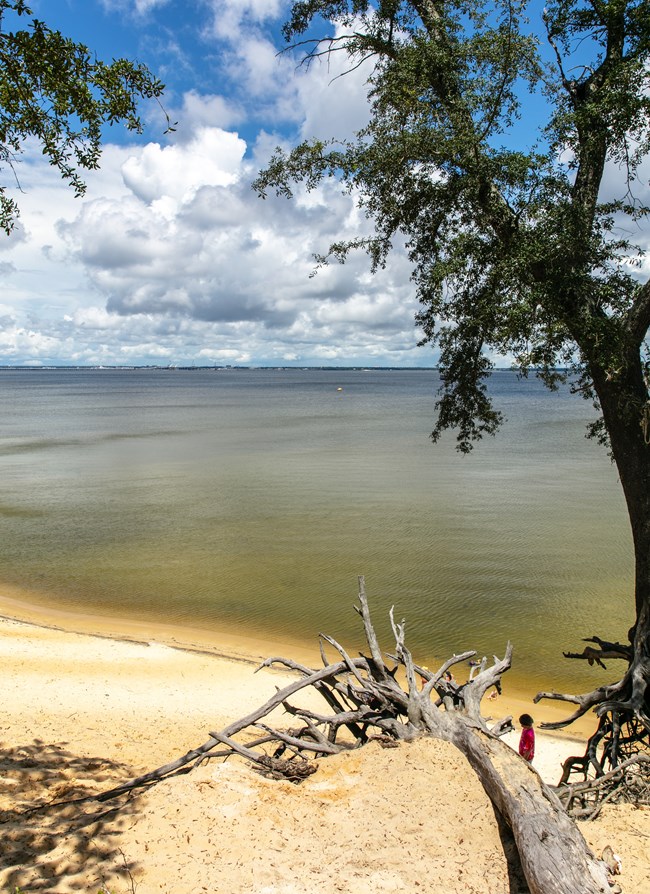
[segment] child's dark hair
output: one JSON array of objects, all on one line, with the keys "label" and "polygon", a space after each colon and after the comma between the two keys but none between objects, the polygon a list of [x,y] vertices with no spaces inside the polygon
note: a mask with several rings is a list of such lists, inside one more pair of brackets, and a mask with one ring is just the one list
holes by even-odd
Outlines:
[{"label": "child's dark hair", "polygon": [[519,724],[522,726],[532,727],[534,723],[533,718],[529,714],[525,713],[519,717]]}]

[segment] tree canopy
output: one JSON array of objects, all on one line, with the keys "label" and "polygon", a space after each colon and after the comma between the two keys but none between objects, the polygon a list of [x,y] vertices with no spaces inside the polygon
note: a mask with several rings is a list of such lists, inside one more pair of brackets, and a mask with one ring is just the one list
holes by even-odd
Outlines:
[{"label": "tree canopy", "polygon": [[650,281],[647,274],[648,163],[650,159],[650,4],[645,0],[548,0],[545,6],[534,0],[303,0],[294,3],[283,33],[289,48],[301,52],[304,65],[339,52],[351,72],[365,60],[372,65],[368,86],[371,119],[364,129],[343,141],[307,140],[289,152],[278,150],[254,184],[263,197],[271,190],[290,198],[295,182],[311,189],[330,176],[355,195],[372,224],[372,234],[332,245],[321,261],[344,261],[355,248],[367,251],[375,268],[385,264],[396,236],[404,239],[412,267],[412,280],[422,306],[417,318],[426,342],[439,347],[441,383],[433,439],[451,428],[461,451],[468,452],[476,440],[497,430],[502,418],[492,405],[486,383],[495,356],[512,356],[524,375],[533,370],[550,388],[567,381],[602,412],[590,431],[610,446],[627,503],[635,552],[635,621],[629,633],[631,646],[591,637],[599,647],[566,656],[602,662],[601,656],[629,662],[621,680],[582,696],[540,695],[575,702],[579,707],[567,723],[594,707],[602,719],[583,764],[603,773],[600,747],[614,767],[621,758],[620,742],[648,742],[650,723],[650,368],[647,335],[650,324]]},{"label": "tree canopy", "polygon": [[[471,0],[467,2],[327,2],[294,2],[284,37],[305,52],[307,61],[335,52],[345,52],[352,66],[367,58],[375,63],[369,86],[372,119],[366,128],[345,143],[307,141],[288,154],[279,151],[256,183],[260,193],[274,187],[290,196],[290,181],[305,180],[312,187],[321,177],[333,175],[355,191],[376,229],[372,237],[330,246],[329,256],[343,261],[352,248],[366,248],[374,265],[384,264],[395,235],[405,234],[416,290],[423,307],[419,317],[425,341],[439,346],[444,387],[434,438],[447,428],[456,428],[460,450],[470,450],[472,441],[496,430],[500,419],[487,398],[482,380],[491,367],[485,349],[514,357],[524,371],[534,367],[551,386],[561,377],[557,367],[577,367],[584,394],[595,397],[589,365],[596,362],[605,375],[617,374],[621,354],[640,350],[650,318],[650,288],[640,281],[636,268],[642,255],[631,238],[649,209],[635,197],[635,179],[650,145],[650,8],[641,0],[554,0],[544,6],[522,0]],[[600,195],[606,164],[623,171],[621,192],[614,197]],[[328,22],[336,30],[315,39],[304,36]],[[528,109],[546,113],[538,127]]]},{"label": "tree canopy", "polygon": [[0,225],[7,233],[11,232],[19,211],[17,203],[8,193],[7,175],[16,187],[21,186],[16,164],[29,141],[34,140],[40,145],[43,154],[79,196],[85,192],[85,185],[78,170],[99,167],[103,125],[123,122],[128,129],[140,132],[142,125],[138,110],[138,99],[160,98],[164,86],[145,65],[119,58],[107,63],[97,59],[86,46],[70,39],[36,19],[30,19],[26,28],[19,27],[33,12],[23,0],[0,0],[0,170],[4,175],[4,182],[0,182]]}]

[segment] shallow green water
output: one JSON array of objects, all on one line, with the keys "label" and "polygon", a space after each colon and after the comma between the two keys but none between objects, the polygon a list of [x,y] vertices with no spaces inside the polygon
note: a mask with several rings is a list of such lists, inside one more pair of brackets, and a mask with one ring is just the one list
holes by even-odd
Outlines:
[{"label": "shallow green water", "polygon": [[561,660],[562,649],[581,650],[581,636],[623,637],[632,620],[632,553],[624,504],[614,469],[604,451],[583,437],[590,405],[567,393],[549,394],[536,382],[519,382],[511,372],[496,372],[491,387],[510,421],[496,438],[484,442],[466,459],[453,450],[453,437],[435,447],[428,441],[438,374],[427,371],[216,371],[0,371],[0,408],[4,425],[0,442],[0,579],[32,590],[51,604],[74,604],[85,610],[217,629],[225,627],[270,637],[288,635],[314,641],[320,629],[352,647],[359,642],[359,624],[353,609],[359,573],[364,575],[378,629],[387,634],[387,609],[407,619],[408,642],[422,662],[474,647],[481,654],[503,653],[508,638],[516,644],[512,676],[536,688],[589,688],[612,675]]}]

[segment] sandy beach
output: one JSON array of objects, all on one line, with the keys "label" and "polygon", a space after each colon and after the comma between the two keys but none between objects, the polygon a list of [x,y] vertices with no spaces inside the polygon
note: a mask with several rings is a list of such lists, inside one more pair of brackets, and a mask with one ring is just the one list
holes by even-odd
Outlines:
[{"label": "sandy beach", "polygon": [[[0,625],[0,646],[4,683],[1,710],[0,821],[3,827],[0,890],[8,892],[110,892],[116,894],[239,892],[250,894],[299,894],[318,890],[324,894],[407,891],[500,894],[519,890],[510,877],[493,811],[478,779],[452,745],[429,739],[387,750],[375,745],[320,761],[319,771],[299,786],[262,778],[239,758],[209,761],[189,774],[165,781],[118,809],[91,803],[29,813],[33,804],[87,794],[164,763],[207,740],[208,732],[248,713],[294,677],[271,670],[254,671],[269,645],[244,638],[192,651],[136,634],[111,636],[106,629],[73,633],[60,619],[43,614],[25,621],[5,600]],[[610,806],[595,823],[580,826],[597,855],[607,843],[621,856],[623,869],[619,882],[625,894],[647,894],[649,882],[650,811]],[[564,757],[582,751],[582,742],[538,732],[536,768],[547,782],[556,783]],[[505,694],[493,703],[495,718],[532,707]],[[319,664],[316,645],[310,663]]]}]

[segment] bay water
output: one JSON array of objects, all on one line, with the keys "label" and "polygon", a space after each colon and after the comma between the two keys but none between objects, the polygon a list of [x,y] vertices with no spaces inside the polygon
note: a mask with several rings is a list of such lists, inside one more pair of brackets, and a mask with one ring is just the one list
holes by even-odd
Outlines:
[{"label": "bay water", "polygon": [[434,370],[234,369],[226,370],[0,369],[0,582],[28,591],[41,604],[90,613],[218,631],[240,631],[269,641],[288,637],[316,645],[321,630],[353,650],[362,646],[359,620],[354,611],[358,574],[364,574],[372,613],[386,649],[392,646],[388,613],[394,605],[396,620],[406,619],[407,641],[417,660],[429,665],[465,649],[502,656],[508,639],[515,645],[511,679],[522,690],[584,691],[616,678],[617,669],[600,670],[562,659],[562,650],[583,651],[582,636],[624,637],[633,620],[633,568],[631,536],[616,471],[603,448],[585,438],[585,424],[595,416],[591,406],[565,389],[551,394],[536,379],[520,380],[512,371],[495,371],[489,389],[508,420],[496,438],[485,438],[468,457],[456,452],[453,434],[434,446],[430,440],[438,375]]}]

